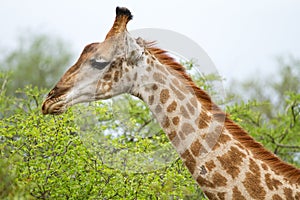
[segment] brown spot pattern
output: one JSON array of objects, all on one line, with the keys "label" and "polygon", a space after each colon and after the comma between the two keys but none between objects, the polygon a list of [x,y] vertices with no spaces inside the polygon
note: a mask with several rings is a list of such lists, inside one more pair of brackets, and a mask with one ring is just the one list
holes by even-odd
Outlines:
[{"label": "brown spot pattern", "polygon": [[255,174],[256,173],[260,173],[260,170],[258,166],[252,158],[250,158],[250,163],[249,168],[251,172]]},{"label": "brown spot pattern", "polygon": [[272,196],[272,200],[284,200],[278,195],[276,194]]},{"label": "brown spot pattern", "polygon": [[187,123],[184,123],[181,128],[183,128],[181,130],[186,134],[184,135],[188,135],[196,131],[195,130],[193,127],[191,127],[193,126]]},{"label": "brown spot pattern", "polygon": [[208,170],[209,171],[210,171],[214,168],[216,167],[216,166],[213,160],[206,162],[205,165]]},{"label": "brown spot pattern", "polygon": [[150,95],[148,98],[148,104],[151,105],[153,104],[154,100],[154,95]]},{"label": "brown spot pattern", "polygon": [[277,190],[282,184],[279,180],[275,179],[273,179],[271,178],[271,174],[265,174],[265,179],[267,187],[271,190]]},{"label": "brown spot pattern", "polygon": [[227,173],[231,175],[233,179],[237,177],[240,171],[239,167],[241,164],[245,156],[246,155],[241,152],[235,147],[231,147],[229,151],[225,154],[221,156],[218,156],[217,158],[220,162],[222,166],[226,171]]},{"label": "brown spot pattern", "polygon": [[108,82],[109,83],[104,84],[104,89],[107,85],[108,86],[106,90],[104,91],[107,92],[111,90],[112,83]]},{"label": "brown spot pattern", "polygon": [[194,107],[189,103],[187,103],[187,107],[189,111],[193,116],[195,112],[195,111]]},{"label": "brown spot pattern", "polygon": [[292,189],[288,188],[284,188],[284,194],[286,199],[294,199],[292,193],[293,193]]},{"label": "brown spot pattern", "polygon": [[196,166],[196,162],[195,160],[189,151],[190,150],[186,150],[185,152],[181,154],[182,159],[183,159],[185,164],[191,173],[192,174],[193,174]]},{"label": "brown spot pattern", "polygon": [[180,143],[180,139],[179,139],[178,135],[174,137],[172,141],[171,139],[172,144],[176,147],[178,147]]},{"label": "brown spot pattern", "polygon": [[[290,183],[295,184],[299,183],[300,179],[300,175],[299,170],[289,165],[285,164],[276,157],[271,153],[265,150],[260,144],[256,142],[240,127],[228,118],[226,114],[221,111],[211,100],[208,94],[199,88],[193,83],[191,79],[185,72],[184,68],[162,50],[154,47],[150,47],[146,49],[153,54],[162,63],[169,66],[169,70],[174,70],[174,74],[176,73],[182,79],[178,79],[187,85],[187,84],[191,85],[189,87],[193,89],[198,100],[202,103],[204,108],[211,110],[217,120],[223,119],[226,126],[230,131],[232,136],[243,145],[245,149],[249,149],[249,153],[251,151],[257,159],[261,160],[271,167],[276,169],[278,173],[282,173],[283,175]],[[290,174],[293,173],[293,176]]]},{"label": "brown spot pattern", "polygon": [[179,100],[184,100],[185,99],[185,95],[183,94],[173,86],[171,84],[170,87]]},{"label": "brown spot pattern", "polygon": [[207,113],[207,111],[203,110],[200,114],[199,118],[198,119],[198,127],[199,129],[203,129],[209,126],[208,125],[208,124],[211,119],[211,118]]},{"label": "brown spot pattern", "polygon": [[213,200],[217,200],[218,199],[216,195],[213,193],[205,191],[205,193],[204,191],[205,195],[209,198],[207,199]]},{"label": "brown spot pattern", "polygon": [[159,73],[155,72],[153,75],[153,79],[159,83],[164,84],[165,84],[166,77],[163,75]]},{"label": "brown spot pattern", "polygon": [[200,153],[200,149],[202,148],[201,142],[200,144],[199,140],[197,140],[193,142],[191,146],[191,151],[193,154],[193,155],[197,157],[197,155],[198,157]]},{"label": "brown spot pattern", "polygon": [[254,174],[250,172],[248,172],[244,175],[246,176],[244,182],[243,180],[243,184],[250,196],[254,199],[265,199],[266,192],[262,186],[261,187],[260,174]]},{"label": "brown spot pattern", "polygon": [[158,88],[158,87],[155,83],[152,87],[153,90],[157,90]]},{"label": "brown spot pattern", "polygon": [[172,112],[176,109],[177,105],[176,101],[173,101],[167,108],[167,112]]},{"label": "brown spot pattern", "polygon": [[199,129],[203,129],[207,127],[208,127],[208,125],[205,121],[200,118],[197,119],[198,123],[198,127]]},{"label": "brown spot pattern", "polygon": [[216,173],[212,176],[212,182],[211,182],[207,180],[201,176],[198,176],[197,178],[197,182],[198,182],[200,186],[206,187],[213,188],[219,187],[226,186],[227,182],[227,179],[219,173],[218,172]]},{"label": "brown spot pattern", "polygon": [[218,199],[216,195],[213,193],[211,193],[206,191],[204,192],[205,194],[208,198],[208,199],[213,200],[217,200]]},{"label": "brown spot pattern", "polygon": [[213,130],[215,131],[213,131],[206,135],[205,141],[210,148],[213,149],[219,148],[220,145],[218,144],[220,133],[220,132]]},{"label": "brown spot pattern", "polygon": [[225,199],[225,194],[227,193],[223,192],[218,192],[217,195],[219,199]]},{"label": "brown spot pattern", "polygon": [[111,80],[111,73],[106,73],[103,78],[105,81]]},{"label": "brown spot pattern", "polygon": [[157,69],[164,73],[165,74],[169,73],[164,69],[163,65],[159,65],[161,64],[157,65],[156,64]]},{"label": "brown spot pattern", "polygon": [[204,187],[215,188],[215,185],[211,182],[207,180],[201,176],[198,176],[196,181],[197,181],[200,186]]},{"label": "brown spot pattern", "polygon": [[120,72],[119,71],[115,71],[114,76],[114,78],[113,78],[115,82],[118,82],[119,80],[119,76]]},{"label": "brown spot pattern", "polygon": [[197,107],[197,103],[198,101],[196,97],[192,97],[190,100],[190,102],[195,109]]},{"label": "brown spot pattern", "polygon": [[265,170],[269,169],[268,168],[266,164],[264,163],[262,163],[262,168]]},{"label": "brown spot pattern", "polygon": [[180,120],[178,116],[177,116],[173,118],[172,121],[174,125],[178,125]]},{"label": "brown spot pattern", "polygon": [[180,131],[179,130],[179,135],[182,140],[185,140],[185,136],[184,132]]},{"label": "brown spot pattern", "polygon": [[160,113],[162,111],[162,107],[159,105],[157,105],[155,109],[155,110],[156,113]]},{"label": "brown spot pattern", "polygon": [[227,135],[223,133],[221,133],[219,137],[219,142],[222,144],[224,144],[232,140],[231,139],[228,135]]},{"label": "brown spot pattern", "polygon": [[238,148],[243,149],[247,152],[248,155],[249,153],[248,149],[244,149],[246,148],[239,142],[236,142],[234,143]]},{"label": "brown spot pattern", "polygon": [[218,187],[226,186],[227,182],[227,179],[219,173],[217,171],[213,176],[212,178],[213,182],[214,185]]},{"label": "brown spot pattern", "polygon": [[[213,119],[214,121],[218,121],[219,123],[223,123],[224,122],[226,118],[226,114],[221,112],[216,112],[214,113],[213,114]],[[212,110],[214,109],[213,107]]]},{"label": "brown spot pattern", "polygon": [[164,116],[162,123],[162,127],[164,128],[168,128],[170,125],[170,121],[168,117],[166,116]]},{"label": "brown spot pattern", "polygon": [[179,86],[180,82],[176,79],[172,79],[172,83],[176,86]]},{"label": "brown spot pattern", "polygon": [[232,200],[246,200],[246,199],[239,190],[236,186],[233,188],[232,195]]},{"label": "brown spot pattern", "polygon": [[190,119],[190,117],[187,111],[184,106],[181,106],[180,109],[181,113],[184,118]]},{"label": "brown spot pattern", "polygon": [[165,104],[169,98],[170,97],[169,90],[165,89],[163,89],[160,94],[160,102],[163,104]]},{"label": "brown spot pattern", "polygon": [[168,135],[169,139],[172,141],[175,137],[177,135],[176,131],[171,131]]}]

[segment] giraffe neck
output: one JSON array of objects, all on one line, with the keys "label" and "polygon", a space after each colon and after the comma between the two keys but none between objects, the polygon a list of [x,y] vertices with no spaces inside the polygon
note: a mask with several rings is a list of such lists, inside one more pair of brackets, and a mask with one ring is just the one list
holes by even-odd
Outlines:
[{"label": "giraffe neck", "polygon": [[[146,51],[143,68],[139,70],[139,75],[131,94],[139,97],[146,102],[192,175],[208,197],[214,199],[270,199],[278,197],[290,199],[288,197],[300,198],[300,183],[294,180],[292,181],[285,176],[273,170],[271,166],[255,155],[244,143],[239,141],[236,137],[237,133],[232,133],[230,126],[238,129],[239,127],[232,123],[228,125],[228,121],[227,116],[220,111],[211,101],[204,91],[191,85],[190,80],[175,63],[164,64],[168,58],[163,52],[155,52],[160,50],[154,49],[154,56],[151,51]],[[259,145],[246,135],[253,144]],[[290,169],[294,169],[296,173],[300,173],[289,165]],[[241,130],[241,135],[247,134]],[[266,153],[265,149],[262,153]],[[161,56],[165,57],[157,58]]]}]

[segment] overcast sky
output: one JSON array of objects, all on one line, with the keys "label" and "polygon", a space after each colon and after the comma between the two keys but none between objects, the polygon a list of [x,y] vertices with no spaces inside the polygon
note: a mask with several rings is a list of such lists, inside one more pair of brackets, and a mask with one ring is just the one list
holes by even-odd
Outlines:
[{"label": "overcast sky", "polygon": [[1,0],[0,7],[0,25],[1,49],[12,49],[17,43],[18,36],[28,30],[36,32],[53,34],[63,38],[71,44],[70,49],[78,56],[86,44],[97,41],[102,41],[113,22],[115,15],[115,6],[122,6],[128,7],[135,17],[128,25],[129,30],[144,28],[165,28],[183,34],[195,41],[206,51],[215,64],[220,74],[229,81],[233,79],[246,79],[259,74],[269,74],[273,72],[277,64],[276,57],[291,55],[300,59],[300,0],[254,0],[250,1],[234,0],[219,1],[215,0],[201,0],[187,1],[177,0],[169,1],[157,0],[145,1],[137,0],[115,1],[85,0],[86,1],[62,0],[43,1],[39,0]]}]

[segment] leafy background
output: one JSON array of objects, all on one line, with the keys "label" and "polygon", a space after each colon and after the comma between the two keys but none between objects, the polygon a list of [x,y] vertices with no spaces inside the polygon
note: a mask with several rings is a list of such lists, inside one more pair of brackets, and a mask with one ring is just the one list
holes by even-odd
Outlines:
[{"label": "leafy background", "polygon": [[[1,58],[0,70],[0,199],[206,199],[184,166],[163,132],[157,125],[146,105],[142,102],[126,94],[111,101],[101,101],[88,104],[78,105],[59,116],[42,116],[41,111],[41,102],[50,89],[59,78],[72,59],[72,54],[63,40],[46,35],[29,35],[21,39],[18,47]],[[225,108],[233,120],[239,124],[266,147],[284,160],[300,168],[300,87],[300,61],[292,57],[278,59],[278,66],[273,68],[277,76],[263,77],[255,76],[251,79],[240,82],[233,82],[227,89],[227,98],[217,104]],[[202,87],[214,94],[213,83],[221,78],[211,75],[204,77],[193,75],[194,80]],[[188,62],[184,63],[188,70],[194,68],[194,63]],[[123,105],[126,105],[126,112]]]}]

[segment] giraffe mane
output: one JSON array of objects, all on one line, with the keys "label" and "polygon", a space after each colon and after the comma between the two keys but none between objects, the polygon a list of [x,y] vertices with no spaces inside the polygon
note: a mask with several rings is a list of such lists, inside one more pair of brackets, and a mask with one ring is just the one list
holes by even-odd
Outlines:
[{"label": "giraffe mane", "polygon": [[293,166],[289,164],[284,162],[275,155],[263,147],[260,143],[256,141],[243,129],[229,118],[229,115],[223,112],[217,105],[213,103],[210,96],[203,90],[198,87],[192,80],[191,78],[186,72],[185,68],[166,53],[168,52],[154,46],[154,42],[150,42],[145,48],[153,55],[163,64],[174,70],[175,74],[176,73],[186,81],[187,87],[191,88],[195,93],[199,101],[203,104],[205,108],[213,114],[214,119],[224,121],[224,124],[234,138],[241,143],[244,147],[248,149],[253,153],[254,157],[265,162],[270,167],[276,172],[284,175],[288,181],[295,184],[299,184],[300,180],[300,170]]}]

